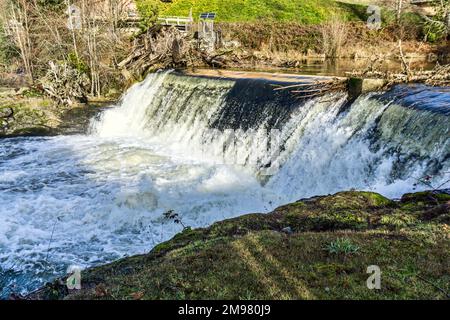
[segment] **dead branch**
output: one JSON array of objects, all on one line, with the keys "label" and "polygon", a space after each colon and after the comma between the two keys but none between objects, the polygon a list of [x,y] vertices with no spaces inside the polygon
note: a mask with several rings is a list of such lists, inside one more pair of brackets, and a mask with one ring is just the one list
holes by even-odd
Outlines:
[{"label": "dead branch", "polygon": [[150,71],[158,69],[176,68],[209,66],[222,68],[227,66],[229,59],[229,55],[234,51],[230,50],[218,52],[216,51],[211,52],[201,49],[196,39],[190,34],[184,33],[173,27],[167,28],[155,26],[139,37],[135,41],[133,50],[127,57],[118,63],[118,67],[122,69],[124,73],[138,79]]},{"label": "dead branch", "polygon": [[62,105],[72,105],[77,101],[81,101],[85,100],[85,96],[86,88],[89,83],[89,79],[83,74],[72,68],[65,63],[59,63],[49,62],[49,69],[46,75],[39,80],[40,83],[44,91],[51,97],[57,101]]},{"label": "dead branch", "polygon": [[[315,97],[322,96],[329,93],[334,92],[343,91],[346,89],[347,83],[346,79],[335,78],[330,80],[322,80],[316,81],[309,83],[301,83],[285,86],[277,86],[274,91],[288,90],[295,95],[302,99],[310,98]],[[297,90],[290,90],[295,89]]]},{"label": "dead branch", "polygon": [[387,80],[389,86],[397,84],[414,82],[427,84],[433,86],[450,86],[450,64],[445,65],[441,65],[437,64],[432,70],[409,70],[409,75],[404,71],[400,73],[375,71],[371,72],[364,73],[357,71],[350,72],[346,74],[353,77],[359,77],[363,76],[369,78],[382,78]]}]

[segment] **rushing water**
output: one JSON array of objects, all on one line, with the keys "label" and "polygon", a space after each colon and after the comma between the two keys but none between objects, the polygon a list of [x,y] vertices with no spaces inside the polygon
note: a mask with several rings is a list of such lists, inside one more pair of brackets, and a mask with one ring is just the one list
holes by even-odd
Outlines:
[{"label": "rushing water", "polygon": [[284,203],[313,195],[326,194],[353,188],[378,191],[393,198],[412,190],[415,179],[430,174],[438,185],[450,169],[450,135],[449,116],[450,94],[447,89],[432,89],[422,86],[396,88],[384,94],[362,96],[349,105],[343,93],[304,101],[294,99],[289,92],[273,92],[271,83],[260,80],[233,80],[186,77],[171,73],[159,73],[149,77],[129,90],[119,105],[102,113],[92,124],[89,134],[40,138],[16,138],[0,140],[0,297],[16,292],[23,293],[38,287],[43,283],[63,274],[69,265],[93,266],[133,254],[146,252],[159,243],[172,237],[181,227],[162,218],[163,212],[172,209],[180,214],[184,223],[193,227],[206,226],[216,221],[251,212],[267,212]]}]

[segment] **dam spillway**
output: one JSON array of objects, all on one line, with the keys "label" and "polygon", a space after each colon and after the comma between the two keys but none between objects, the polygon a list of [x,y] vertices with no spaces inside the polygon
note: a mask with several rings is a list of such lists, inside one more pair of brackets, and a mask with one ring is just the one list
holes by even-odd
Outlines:
[{"label": "dam spillway", "polygon": [[150,74],[144,81],[131,87],[118,104],[93,118],[87,134],[50,137],[23,137],[3,140],[0,145],[0,278],[3,297],[14,287],[26,292],[64,273],[69,265],[76,264],[85,267],[106,263],[125,256],[145,252],[180,231],[180,226],[164,220],[162,214],[168,210],[176,210],[187,225],[194,227],[206,226],[216,221],[252,212],[268,212],[283,204],[307,197],[352,189],[375,191],[394,198],[413,190],[418,178],[431,176],[433,184],[440,185],[450,168],[449,93],[447,88],[430,88],[422,85],[398,86],[386,92],[365,94],[350,103],[346,92],[338,92],[310,99],[297,99],[288,91],[273,91],[274,79],[216,77],[185,75],[175,72]]}]

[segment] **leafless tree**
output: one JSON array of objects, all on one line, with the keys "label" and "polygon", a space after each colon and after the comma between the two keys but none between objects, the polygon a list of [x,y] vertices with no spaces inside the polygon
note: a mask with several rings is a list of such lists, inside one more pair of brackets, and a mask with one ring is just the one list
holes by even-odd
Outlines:
[{"label": "leafless tree", "polygon": [[127,54],[130,43],[130,33],[122,25],[127,16],[127,12],[133,0],[64,0],[60,6],[56,9],[36,0],[0,0],[0,21],[7,32],[8,37],[17,49],[24,72],[30,82],[47,75],[50,63],[63,63],[89,75],[90,83],[90,95],[99,96],[104,92],[103,88],[110,83],[116,83],[120,75],[117,65]]},{"label": "leafless tree", "polygon": [[397,24],[398,23],[400,23],[401,19],[401,17],[403,9],[403,0],[397,0],[396,17]]},{"label": "leafless tree", "polygon": [[33,57],[32,55],[33,51],[30,28],[30,14],[32,3],[25,0],[9,1],[4,0],[2,4],[3,9],[2,11],[1,20],[8,35],[18,50],[21,58],[25,74],[30,82],[34,82],[33,67]]}]

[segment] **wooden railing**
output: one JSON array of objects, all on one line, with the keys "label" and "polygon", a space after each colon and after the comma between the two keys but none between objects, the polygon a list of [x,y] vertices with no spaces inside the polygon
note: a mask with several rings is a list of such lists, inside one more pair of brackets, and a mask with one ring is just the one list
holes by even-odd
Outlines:
[{"label": "wooden railing", "polygon": [[166,26],[174,26],[180,28],[186,29],[190,26],[191,26],[193,22],[193,18],[191,17],[170,16],[162,16],[158,18],[158,22]]}]

